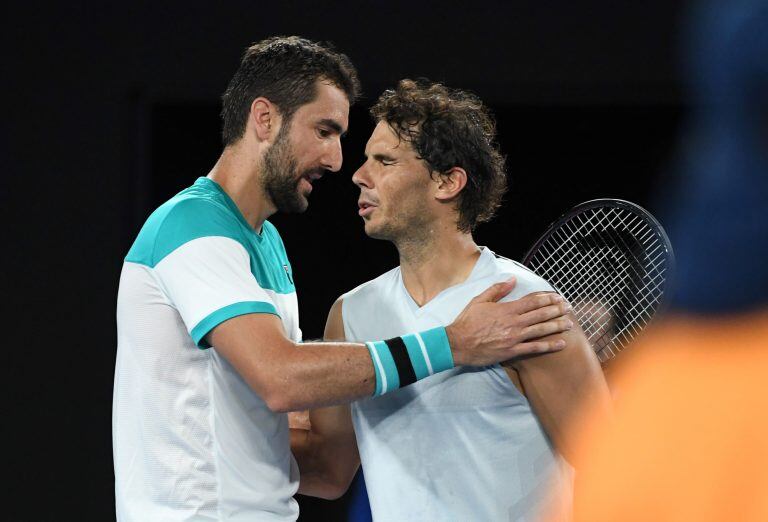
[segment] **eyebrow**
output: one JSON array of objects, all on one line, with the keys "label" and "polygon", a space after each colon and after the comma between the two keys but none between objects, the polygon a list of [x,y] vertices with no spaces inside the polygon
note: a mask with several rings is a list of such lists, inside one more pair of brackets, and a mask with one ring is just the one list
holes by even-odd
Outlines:
[{"label": "eyebrow", "polygon": [[375,153],[372,157],[376,160],[381,162],[386,161],[391,161],[389,162],[396,161],[397,160],[393,157],[385,154],[379,153]]},{"label": "eyebrow", "polygon": [[332,119],[327,118],[319,120],[319,124],[324,125],[330,128],[338,134],[343,138],[347,135],[347,131],[344,131],[341,125],[336,121]]}]

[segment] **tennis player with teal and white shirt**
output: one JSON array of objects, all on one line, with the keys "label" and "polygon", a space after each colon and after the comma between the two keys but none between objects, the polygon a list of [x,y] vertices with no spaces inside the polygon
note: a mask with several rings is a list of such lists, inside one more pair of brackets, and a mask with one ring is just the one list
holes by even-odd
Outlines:
[{"label": "tennis player with teal and white shirt", "polygon": [[[121,277],[118,305],[119,345],[115,385],[114,438],[118,506],[128,519],[166,519],[163,503],[172,501],[173,491],[199,503],[188,507],[190,513],[218,507],[211,515],[222,513],[217,491],[231,498],[232,508],[241,503],[284,517],[295,516],[295,506],[285,501],[294,495],[299,474],[288,447],[286,417],[274,414],[244,380],[235,377],[235,369],[215,350],[211,350],[204,334],[230,318],[259,312],[277,317],[288,339],[301,342],[296,294],[286,253],[276,228],[265,220],[260,234],[254,231],[222,188],[209,178],[202,178],[159,208],[148,220],[126,258]],[[262,484],[254,488],[250,481]]]},{"label": "tennis player with teal and white shirt", "polygon": [[[554,342],[533,340],[544,332],[561,330],[562,301],[551,295],[508,303],[495,303],[513,288],[512,282],[495,285],[478,297],[453,324],[421,333],[426,351],[406,354],[387,343],[302,343],[290,263],[276,229],[266,219],[276,211],[299,212],[306,209],[312,185],[326,171],[338,171],[342,163],[340,139],[347,126],[350,100],[354,100],[359,85],[348,58],[307,40],[290,37],[267,39],[250,47],[222,100],[224,151],[210,173],[157,209],[146,222],[124,262],[117,302],[118,341],[113,406],[113,439],[117,519],[121,521],[231,520],[236,521],[296,520],[299,509],[292,497],[300,486],[296,462],[291,454],[286,411],[338,404],[382,391],[382,373],[375,370],[372,358],[408,366],[420,366],[427,357],[444,364],[433,369],[437,372],[462,364],[483,365],[523,354],[563,348]],[[297,458],[302,473],[312,471],[313,462]]]}]

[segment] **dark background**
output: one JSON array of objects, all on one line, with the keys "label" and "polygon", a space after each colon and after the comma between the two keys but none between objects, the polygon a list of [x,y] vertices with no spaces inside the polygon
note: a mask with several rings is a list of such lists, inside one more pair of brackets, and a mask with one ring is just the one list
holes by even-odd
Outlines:
[{"label": "dark background", "polygon": [[[475,91],[491,106],[498,120],[499,138],[508,160],[511,188],[497,220],[478,229],[475,239],[507,257],[519,258],[552,219],[579,201],[605,196],[627,198],[655,210],[654,196],[666,185],[686,106],[679,84],[678,41],[686,3],[657,0],[642,2],[473,2],[462,5],[439,2],[356,2],[345,5],[314,2],[235,2],[204,5],[191,2],[97,4],[27,3],[2,7],[3,93],[2,173],[0,187],[6,234],[2,271],[6,326],[5,402],[10,405],[3,422],[7,482],[4,518],[11,520],[109,520],[114,518],[111,442],[111,397],[116,344],[115,301],[122,260],[142,223],[155,206],[208,172],[219,154],[219,99],[247,44],[274,34],[298,34],[313,39],[331,41],[357,65],[367,98],[351,111],[350,132],[344,143],[344,168],[315,187],[308,212],[299,216],[274,216],[293,262],[305,338],[321,337],[326,312],[336,296],[394,266],[398,260],[391,245],[366,239],[356,213],[356,191],[350,180],[372,127],[366,110],[378,94],[401,78],[423,76]],[[302,501],[304,519],[339,519],[345,502]]]}]

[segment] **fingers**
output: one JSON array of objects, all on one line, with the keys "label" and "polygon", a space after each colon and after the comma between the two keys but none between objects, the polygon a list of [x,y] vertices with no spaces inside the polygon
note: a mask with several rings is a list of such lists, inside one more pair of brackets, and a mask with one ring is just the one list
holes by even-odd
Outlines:
[{"label": "fingers", "polygon": [[527,327],[522,330],[521,335],[523,339],[534,339],[570,330],[573,326],[573,322],[569,319],[565,317],[557,319],[535,324]]},{"label": "fingers", "polygon": [[516,279],[513,277],[506,281],[494,284],[472,299],[472,302],[496,302],[508,294],[514,287],[516,283]]},{"label": "fingers", "polygon": [[543,322],[563,316],[570,312],[571,308],[570,303],[563,301],[557,304],[549,305],[520,315],[521,325],[525,326]]},{"label": "fingers", "polygon": [[564,300],[562,296],[553,292],[547,292],[545,293],[533,293],[514,301],[505,304],[511,305],[517,314],[524,314],[533,310],[551,305],[562,303]]},{"label": "fingers", "polygon": [[562,350],[566,344],[564,340],[561,339],[557,340],[544,340],[527,342],[515,345],[511,350],[509,356],[510,359],[517,357],[554,352]]}]

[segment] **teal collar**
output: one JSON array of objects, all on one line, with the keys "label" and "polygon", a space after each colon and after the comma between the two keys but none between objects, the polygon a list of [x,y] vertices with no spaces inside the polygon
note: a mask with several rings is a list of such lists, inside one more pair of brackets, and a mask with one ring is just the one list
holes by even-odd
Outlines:
[{"label": "teal collar", "polygon": [[210,178],[204,177],[200,177],[196,180],[195,185],[219,193],[222,197],[226,205],[243,225],[249,230],[253,232],[260,241],[262,238],[262,234],[258,232],[249,224],[236,204],[221,186]]}]

